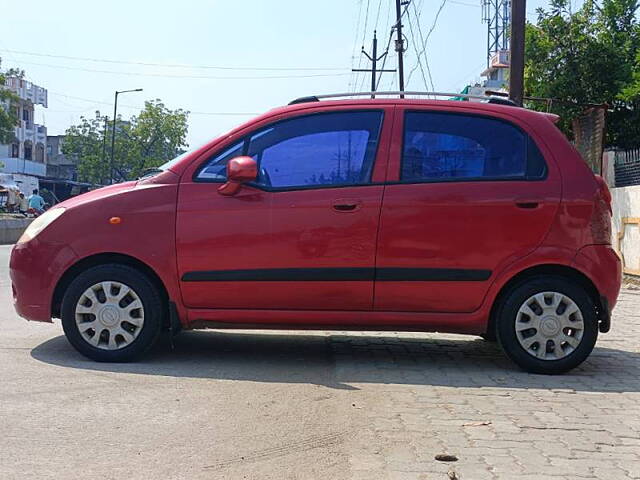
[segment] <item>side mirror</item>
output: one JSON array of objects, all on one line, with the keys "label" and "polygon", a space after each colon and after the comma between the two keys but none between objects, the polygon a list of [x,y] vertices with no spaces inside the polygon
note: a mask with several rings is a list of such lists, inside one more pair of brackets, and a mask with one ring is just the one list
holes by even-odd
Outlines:
[{"label": "side mirror", "polygon": [[218,192],[222,195],[229,196],[235,195],[239,190],[242,184],[256,180],[258,172],[257,163],[251,157],[245,156],[240,156],[231,159],[227,164],[227,182],[222,185],[218,188]]}]

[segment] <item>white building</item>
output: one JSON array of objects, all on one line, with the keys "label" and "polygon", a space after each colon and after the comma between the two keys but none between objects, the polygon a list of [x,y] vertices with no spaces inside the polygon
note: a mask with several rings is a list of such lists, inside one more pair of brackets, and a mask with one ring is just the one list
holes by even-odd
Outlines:
[{"label": "white building", "polygon": [[[13,106],[18,122],[15,131],[15,140],[9,144],[0,144],[0,173],[11,173],[42,176],[46,176],[46,148],[47,134],[46,127],[35,123],[35,106],[40,105],[47,108],[47,90],[23,79],[8,76],[4,87],[14,92],[20,99],[19,103]],[[10,108],[5,103],[3,108]]]},{"label": "white building", "polygon": [[508,85],[508,75],[510,64],[510,50],[501,50],[494,53],[489,62],[489,66],[480,75],[487,78],[483,85],[487,90],[504,91]]}]

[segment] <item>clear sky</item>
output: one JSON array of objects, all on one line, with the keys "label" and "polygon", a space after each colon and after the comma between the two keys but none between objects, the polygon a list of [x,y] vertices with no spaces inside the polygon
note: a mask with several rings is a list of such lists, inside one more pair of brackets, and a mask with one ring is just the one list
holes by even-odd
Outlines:
[{"label": "clear sky", "polygon": [[[92,117],[97,109],[112,116],[114,90],[144,88],[144,92],[124,94],[119,98],[119,113],[127,117],[139,111],[146,99],[161,98],[169,108],[182,108],[190,111],[188,140],[192,148],[263,112],[297,97],[312,94],[354,90],[354,79],[349,70],[357,65],[363,36],[368,50],[374,28],[378,28],[379,52],[385,49],[395,13],[393,0],[235,0],[184,0],[177,2],[141,0],[98,2],[71,0],[30,0],[27,8],[23,2],[5,2],[0,47],[3,68],[17,67],[25,70],[27,79],[49,90],[49,109],[38,108],[35,121],[47,125],[50,134],[60,134],[83,115]],[[446,0],[436,21],[443,0],[414,0],[409,9],[413,33],[407,19],[403,23],[409,43],[405,66],[407,76],[416,64],[416,45],[420,48],[420,32],[416,24],[417,12],[423,39],[432,30],[427,42],[426,52],[435,88],[439,91],[458,91],[476,78],[486,64],[486,25],[481,22],[480,0]],[[419,68],[413,74],[406,88],[425,90]],[[546,5],[546,0],[528,0],[528,20],[535,20],[535,8]],[[384,74],[380,88],[397,87],[396,74]],[[358,89],[363,82],[365,91],[371,82],[361,74],[356,79]],[[386,67],[395,67],[396,55],[391,51]],[[81,57],[112,62],[82,60],[59,57]],[[221,68],[198,68],[194,66],[225,67]],[[368,64],[363,58],[361,68]]]}]

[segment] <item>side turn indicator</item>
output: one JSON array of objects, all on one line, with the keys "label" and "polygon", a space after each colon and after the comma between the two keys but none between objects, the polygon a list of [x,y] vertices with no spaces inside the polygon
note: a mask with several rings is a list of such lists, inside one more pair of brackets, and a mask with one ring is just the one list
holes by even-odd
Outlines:
[{"label": "side turn indicator", "polygon": [[121,217],[116,216],[109,218],[109,223],[113,225],[116,225],[121,223]]}]

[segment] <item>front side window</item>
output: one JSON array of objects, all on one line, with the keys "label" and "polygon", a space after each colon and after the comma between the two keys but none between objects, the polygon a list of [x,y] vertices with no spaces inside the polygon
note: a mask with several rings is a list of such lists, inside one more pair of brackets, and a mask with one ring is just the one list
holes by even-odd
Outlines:
[{"label": "front side window", "polygon": [[252,136],[250,140],[248,154],[257,160],[259,167],[258,184],[266,187],[283,188],[308,187],[326,185],[351,185],[364,184],[370,181],[383,113],[370,111],[320,114],[297,118],[279,123]]},{"label": "front side window", "polygon": [[241,141],[227,148],[223,151],[213,156],[199,172],[197,178],[203,180],[222,181],[226,181],[226,165],[228,161],[235,157],[243,155],[243,149],[244,141]]},{"label": "front side window", "polygon": [[370,182],[382,120],[382,111],[360,111],[356,112],[324,113],[305,116],[279,122],[257,132],[212,157],[198,175],[198,179],[224,181],[226,174],[226,164],[231,158],[241,155],[251,156],[258,163],[259,173],[255,185],[267,189],[311,188],[321,186],[339,186],[365,184]]},{"label": "front side window", "polygon": [[404,138],[401,177],[403,181],[448,181],[478,179],[511,179],[540,178],[544,173],[544,162],[535,145],[524,132],[509,123],[495,119],[470,115],[430,112],[408,112],[405,116]]}]

